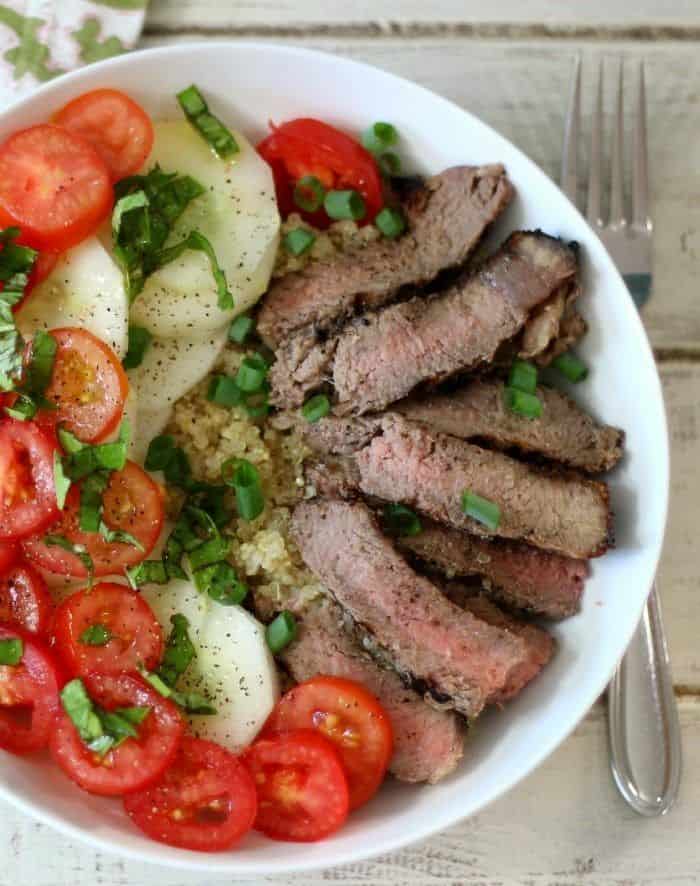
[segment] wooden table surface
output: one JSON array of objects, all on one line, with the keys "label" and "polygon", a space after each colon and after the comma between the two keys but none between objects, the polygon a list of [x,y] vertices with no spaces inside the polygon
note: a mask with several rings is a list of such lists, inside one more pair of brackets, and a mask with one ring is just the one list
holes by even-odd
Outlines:
[{"label": "wooden table surface", "polygon": [[[313,885],[328,881],[369,884],[469,884],[483,886],[573,886],[700,883],[700,641],[699,547],[696,533],[700,518],[700,177],[700,2],[696,0],[490,0],[258,0],[152,0],[142,45],[215,37],[263,38],[303,44],[362,59],[415,80],[456,101],[502,131],[553,176],[557,176],[565,103],[573,59],[581,51],[588,88],[600,57],[612,64],[621,57],[631,72],[642,57],[647,67],[654,219],[656,223],[654,298],[643,312],[664,383],[672,440],[672,507],[661,571],[661,586],[684,736],[684,777],[677,807],[663,820],[643,820],[633,814],[615,792],[609,777],[604,708],[598,704],[564,745],[520,786],[482,813],[423,844],[371,862],[300,877],[279,878],[268,882]],[[70,842],[3,804],[0,808],[0,886],[97,886],[207,886],[208,878],[126,862]]]}]

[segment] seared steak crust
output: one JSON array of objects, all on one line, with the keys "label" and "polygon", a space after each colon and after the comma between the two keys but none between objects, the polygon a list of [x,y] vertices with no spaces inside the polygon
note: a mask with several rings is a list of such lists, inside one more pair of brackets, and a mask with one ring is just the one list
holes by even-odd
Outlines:
[{"label": "seared steak crust", "polygon": [[503,449],[517,448],[525,452],[532,452],[589,472],[609,471],[623,455],[624,433],[616,428],[598,424],[566,395],[551,388],[538,387],[537,394],[543,407],[541,418],[526,419],[508,410],[504,400],[505,383],[496,379],[474,380],[461,389],[449,394],[410,399],[395,405],[394,409],[409,419],[422,422],[434,430],[467,440],[479,439]]},{"label": "seared steak crust", "polygon": [[467,716],[476,716],[488,702],[517,692],[541,667],[541,650],[532,648],[528,639],[502,627],[492,625],[457,607],[430,581],[414,572],[380,531],[370,512],[363,504],[334,501],[317,501],[297,505],[293,521],[293,531],[304,560],[356,623],[369,633],[401,672],[424,682],[429,691]]},{"label": "seared steak crust", "polygon": [[345,319],[358,309],[376,308],[390,301],[403,286],[426,284],[445,269],[461,265],[478,244],[485,230],[500,214],[510,201],[513,192],[502,165],[478,167],[458,166],[432,177],[423,185],[413,190],[403,204],[408,225],[407,232],[396,240],[384,239],[371,244],[357,254],[339,256],[329,261],[312,263],[302,272],[288,275],[272,284],[263,302],[258,319],[258,331],[269,346],[276,346],[307,325],[324,330]]}]

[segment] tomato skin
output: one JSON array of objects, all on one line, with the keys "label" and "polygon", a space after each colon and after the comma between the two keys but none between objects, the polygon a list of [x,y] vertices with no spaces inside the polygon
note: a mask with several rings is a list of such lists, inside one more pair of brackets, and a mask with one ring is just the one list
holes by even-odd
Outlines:
[{"label": "tomato skin", "polygon": [[[137,592],[126,586],[110,583],[100,583],[92,588],[75,592],[57,608],[53,628],[53,646],[70,674],[83,676],[93,672],[112,674],[137,671],[140,664],[150,671],[157,669],[162,657],[164,644],[162,630],[148,604]],[[100,623],[114,635],[105,645],[89,645],[81,642],[80,637],[87,628]]]},{"label": "tomato skin", "polygon": [[52,330],[51,334],[57,345],[51,381],[45,393],[46,398],[58,407],[42,415],[54,424],[60,424],[84,442],[94,443],[103,441],[111,435],[118,427],[123,415],[124,406],[129,390],[128,378],[117,356],[108,345],[86,330],[68,327]]},{"label": "tomato skin", "polygon": [[221,851],[231,848],[252,828],[257,813],[257,796],[254,783],[246,768],[237,757],[213,742],[184,736],[177,756],[160,781],[143,791],[128,795],[124,800],[125,809],[135,824],[151,838],[169,845],[197,851]]},{"label": "tomato skin", "polygon": [[258,813],[253,827],[275,840],[313,842],[324,838],[337,830],[346,820],[349,809],[349,791],[342,764],[333,744],[316,731],[301,729],[282,734],[269,735],[259,739],[244,753],[244,761],[252,776],[258,792]]},{"label": "tomato skin", "polygon": [[58,252],[69,249],[88,237],[109,214],[113,199],[111,181],[108,169],[93,147],[85,140],[63,128],[48,124],[41,124],[13,134],[0,145],[0,224],[20,226],[28,243],[37,249]]},{"label": "tomato skin", "polygon": [[31,634],[42,636],[47,635],[51,626],[53,615],[53,604],[46,583],[41,575],[27,563],[19,563],[9,570],[0,577],[0,621],[18,625]]},{"label": "tomato skin", "polygon": [[295,210],[316,227],[326,228],[331,222],[325,211],[305,212],[294,205],[293,192],[296,182],[305,175],[312,175],[320,180],[325,189],[352,189],[358,191],[366,202],[366,215],[358,224],[370,224],[383,205],[383,193],[381,176],[375,159],[361,144],[336,128],[314,118],[298,118],[272,127],[272,134],[258,144],[257,150],[272,168],[280,213],[285,217]]},{"label": "tomato skin", "polygon": [[10,542],[0,542],[0,577],[12,568],[19,558],[20,554],[19,546]]},{"label": "tomato skin", "polygon": [[[37,752],[47,747],[59,709],[59,691],[61,684],[60,674],[49,652],[35,637],[15,626],[0,624],[0,639],[21,638],[23,645],[23,656],[19,666],[0,666],[0,748],[19,755]],[[12,712],[14,705],[24,712],[25,716],[15,717]],[[26,717],[27,708],[31,708],[31,717]]]},{"label": "tomato skin", "polygon": [[54,454],[57,450],[55,442],[38,428],[35,423],[6,418],[0,420],[0,541],[12,541],[21,539],[44,529],[54,521],[59,513],[56,502],[54,476]]},{"label": "tomato skin", "polygon": [[393,751],[393,733],[390,718],[375,696],[357,682],[337,677],[319,676],[293,687],[279,701],[264,727],[264,734],[286,732],[296,729],[315,729],[333,743],[343,763],[348,782],[351,810],[363,805],[375,794],[384,779]]},{"label": "tomato skin", "polygon": [[114,676],[95,673],[84,678],[86,689],[95,703],[109,711],[119,707],[146,706],[151,708],[151,712],[139,726],[139,740],[130,738],[101,758],[87,748],[67,714],[61,710],[49,742],[51,754],[64,773],[87,792],[103,796],[119,796],[143,789],[157,781],[175,757],[185,730],[185,723],[177,707],[170,701],[164,698],[138,676],[125,674]]},{"label": "tomato skin", "polygon": [[54,116],[54,122],[80,136],[91,144],[103,160],[115,182],[138,171],[149,155],[154,141],[154,132],[152,122],[144,110],[126,94],[117,90],[104,88],[88,92],[71,101]]}]

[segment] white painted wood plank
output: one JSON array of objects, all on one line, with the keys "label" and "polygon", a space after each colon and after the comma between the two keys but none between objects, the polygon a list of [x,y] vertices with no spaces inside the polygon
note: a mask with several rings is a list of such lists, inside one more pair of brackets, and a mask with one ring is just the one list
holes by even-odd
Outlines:
[{"label": "white painted wood plank", "polygon": [[[659,348],[696,348],[700,342],[700,133],[700,43],[618,44],[575,44],[563,42],[527,43],[488,42],[461,40],[339,40],[318,38],[299,42],[369,62],[412,79],[455,101],[501,131],[556,179],[559,168],[565,104],[573,60],[580,48],[584,56],[586,108],[592,99],[593,79],[601,56],[608,61],[607,108],[611,108],[615,57],[623,56],[631,80],[642,57],[646,62],[649,107],[650,165],[653,187],[652,208],[656,222],[655,253],[655,296],[645,309],[645,321],[654,345]],[[163,38],[148,38],[144,41],[147,46],[163,42]]]},{"label": "white painted wood plank", "polygon": [[700,25],[700,10],[695,0],[600,0],[564,4],[558,0],[503,0],[497,3],[485,3],[480,0],[362,0],[286,0],[259,3],[252,0],[183,0],[152,0],[148,18],[148,27],[168,30],[192,27],[222,29],[332,27],[352,25],[370,25],[382,30],[395,26],[429,23],[464,24],[474,27],[482,25],[530,25],[546,27],[585,28],[595,27],[630,28],[641,25],[649,27],[679,27]]},{"label": "white painted wood plank", "polygon": [[[683,791],[678,806],[662,820],[642,820],[629,810],[617,794],[608,775],[604,712],[600,705],[552,757],[514,791],[477,816],[420,845],[374,861],[315,874],[265,880],[273,886],[320,886],[324,883],[423,886],[441,883],[468,886],[623,886],[690,886],[696,884],[700,867],[700,846],[696,838],[700,791],[700,702],[686,700],[681,707],[686,756]],[[4,861],[0,883],[33,886],[144,886],[213,886],[218,881],[202,875],[173,872],[115,858],[72,843],[4,806],[0,807],[0,854]],[[253,882],[236,880],[236,886],[253,886]]]}]

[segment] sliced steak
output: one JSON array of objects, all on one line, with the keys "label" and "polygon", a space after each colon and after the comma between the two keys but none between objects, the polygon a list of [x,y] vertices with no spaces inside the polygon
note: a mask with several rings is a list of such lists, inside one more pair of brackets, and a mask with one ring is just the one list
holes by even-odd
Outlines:
[{"label": "sliced steak", "polygon": [[453,711],[439,710],[426,704],[419,694],[406,687],[396,671],[381,667],[363,651],[345,625],[342,611],[334,602],[329,600],[306,608],[300,617],[298,639],[283,652],[281,658],[294,679],[300,682],[320,674],[336,676],[357,681],[375,695],[387,711],[393,725],[395,745],[390,770],[398,779],[409,782],[436,782],[454,770],[463,754],[464,725]]},{"label": "sliced steak", "polygon": [[[606,485],[572,473],[548,472],[530,466],[499,452],[485,449],[444,434],[434,433],[417,423],[409,422],[397,415],[388,415],[381,420],[382,432],[355,456],[360,475],[360,490],[367,495],[412,506],[439,522],[483,536],[493,535],[522,540],[541,548],[581,559],[602,555],[608,547],[611,518]],[[462,513],[461,501],[463,490],[469,490],[497,504],[501,511],[500,523],[494,532]]]},{"label": "sliced steak", "polygon": [[369,314],[352,322],[340,335],[333,363],[333,381],[338,403],[337,414],[360,414],[381,409],[405,396],[419,384],[442,379],[490,362],[501,343],[513,338],[523,327],[531,310],[569,282],[574,286],[577,266],[575,253],[561,242],[538,232],[517,232],[476,273],[464,278],[443,293],[427,300],[419,298]]},{"label": "sliced steak", "polygon": [[258,318],[258,331],[268,345],[274,347],[287,340],[290,334],[306,326],[326,329],[348,317],[357,309],[374,308],[387,303],[403,286],[427,284],[443,270],[461,265],[476,247],[488,226],[497,218],[510,201],[513,192],[502,165],[478,167],[459,166],[446,170],[411,192],[404,202],[404,211],[408,224],[406,233],[398,239],[376,241],[358,253],[337,256],[332,260],[311,263],[303,272],[288,275],[273,283],[264,299]]},{"label": "sliced steak", "polygon": [[513,632],[491,625],[456,606],[430,581],[413,570],[382,534],[367,507],[362,504],[333,501],[317,501],[297,505],[293,520],[293,531],[304,560],[355,622],[372,637],[401,672],[423,682],[430,693],[467,716],[476,716],[489,701],[520,689],[539,669],[529,642]]},{"label": "sliced steak", "polygon": [[547,552],[520,543],[485,539],[423,519],[423,530],[419,535],[397,539],[399,547],[450,578],[479,576],[489,596],[512,607],[557,619],[571,616],[577,612],[589,568],[586,561],[573,559]]},{"label": "sliced steak", "polygon": [[433,430],[468,440],[479,439],[503,449],[515,448],[538,454],[589,472],[599,472],[611,469],[623,455],[624,432],[615,428],[598,424],[566,395],[551,388],[538,387],[537,394],[543,406],[541,418],[528,419],[514,413],[505,406],[504,395],[505,383],[496,379],[474,380],[453,393],[410,399],[395,405],[394,409],[410,420],[424,422]]}]

